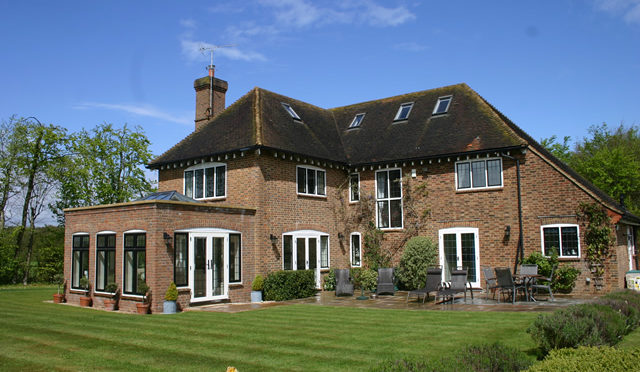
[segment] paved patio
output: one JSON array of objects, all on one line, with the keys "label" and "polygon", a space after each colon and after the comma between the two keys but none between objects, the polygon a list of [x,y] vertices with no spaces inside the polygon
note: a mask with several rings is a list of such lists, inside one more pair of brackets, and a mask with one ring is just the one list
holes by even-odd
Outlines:
[{"label": "paved patio", "polygon": [[474,292],[474,300],[468,294],[466,300],[461,296],[456,298],[455,303],[435,303],[433,296],[424,304],[415,297],[411,297],[407,303],[407,292],[399,291],[393,296],[380,296],[363,300],[358,300],[358,292],[354,296],[336,297],[334,292],[322,291],[315,296],[309,298],[278,302],[272,301],[267,301],[260,303],[225,303],[190,307],[185,311],[206,311],[234,313],[278,306],[284,306],[294,304],[304,304],[326,306],[344,306],[362,308],[393,309],[416,310],[414,311],[429,310],[440,311],[444,310],[455,311],[525,311],[548,312],[574,304],[590,302],[592,300],[559,295],[554,295],[555,301],[549,301],[547,296],[540,296],[539,302],[516,301],[515,305],[510,302],[499,302],[495,300],[485,298],[485,294],[480,292]]}]

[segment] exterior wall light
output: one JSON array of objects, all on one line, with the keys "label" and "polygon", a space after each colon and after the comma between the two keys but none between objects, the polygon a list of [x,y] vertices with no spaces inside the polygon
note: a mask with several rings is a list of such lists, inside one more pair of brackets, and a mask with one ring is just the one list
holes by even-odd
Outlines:
[{"label": "exterior wall light", "polygon": [[505,234],[505,239],[507,239],[507,241],[510,237],[510,232],[511,228],[510,225],[508,225],[505,227],[504,236]]},{"label": "exterior wall light", "polygon": [[270,240],[273,245],[275,245],[277,242],[277,236],[273,235],[275,234],[270,234]]},{"label": "exterior wall light", "polygon": [[163,238],[165,242],[165,243],[168,247],[171,243],[172,241],[172,236],[166,232],[163,232]]}]

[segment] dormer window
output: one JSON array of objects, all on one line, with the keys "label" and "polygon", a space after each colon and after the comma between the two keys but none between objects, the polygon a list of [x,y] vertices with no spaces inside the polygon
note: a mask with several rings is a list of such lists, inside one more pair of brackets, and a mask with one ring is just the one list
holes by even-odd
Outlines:
[{"label": "dormer window", "polygon": [[349,126],[349,128],[355,128],[360,127],[362,121],[365,115],[365,113],[360,113],[356,115],[353,120]]},{"label": "dormer window", "polygon": [[448,109],[452,99],[452,96],[446,96],[444,97],[440,97],[437,102],[434,108],[433,115],[437,115],[444,114],[448,112]]},{"label": "dormer window", "polygon": [[302,121],[300,117],[298,115],[290,105],[286,103],[281,103],[284,108],[294,120],[301,121]]},{"label": "dormer window", "polygon": [[398,111],[394,120],[394,121],[398,121],[407,120],[409,116],[411,110],[413,106],[413,102],[409,102],[411,103],[403,103],[400,107]]}]

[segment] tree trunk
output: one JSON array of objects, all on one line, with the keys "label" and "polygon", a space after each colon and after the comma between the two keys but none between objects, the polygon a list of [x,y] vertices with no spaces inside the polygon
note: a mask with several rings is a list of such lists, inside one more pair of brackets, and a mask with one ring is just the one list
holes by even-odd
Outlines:
[{"label": "tree trunk", "polygon": [[24,235],[26,227],[29,207],[33,192],[36,173],[38,172],[41,148],[41,142],[45,131],[40,130],[35,142],[35,147],[32,156],[33,156],[28,178],[27,189],[23,205],[21,224],[21,228],[18,232],[16,249],[14,254],[14,258],[17,258],[23,244]]}]

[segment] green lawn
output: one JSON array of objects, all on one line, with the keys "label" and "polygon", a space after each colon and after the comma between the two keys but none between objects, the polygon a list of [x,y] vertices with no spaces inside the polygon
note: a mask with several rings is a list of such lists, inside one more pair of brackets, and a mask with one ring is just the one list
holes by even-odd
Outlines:
[{"label": "green lawn", "polygon": [[534,344],[525,330],[535,317],[536,313],[418,311],[363,309],[306,305],[283,306],[235,314],[203,312],[189,312],[172,315],[138,315],[114,313],[47,303],[55,291],[55,287],[0,287],[0,370],[196,370],[225,371],[227,366],[234,366],[241,371],[297,370],[302,371],[327,370],[367,370],[385,359],[408,356],[429,358],[458,351],[463,344],[501,341],[534,355]]}]

